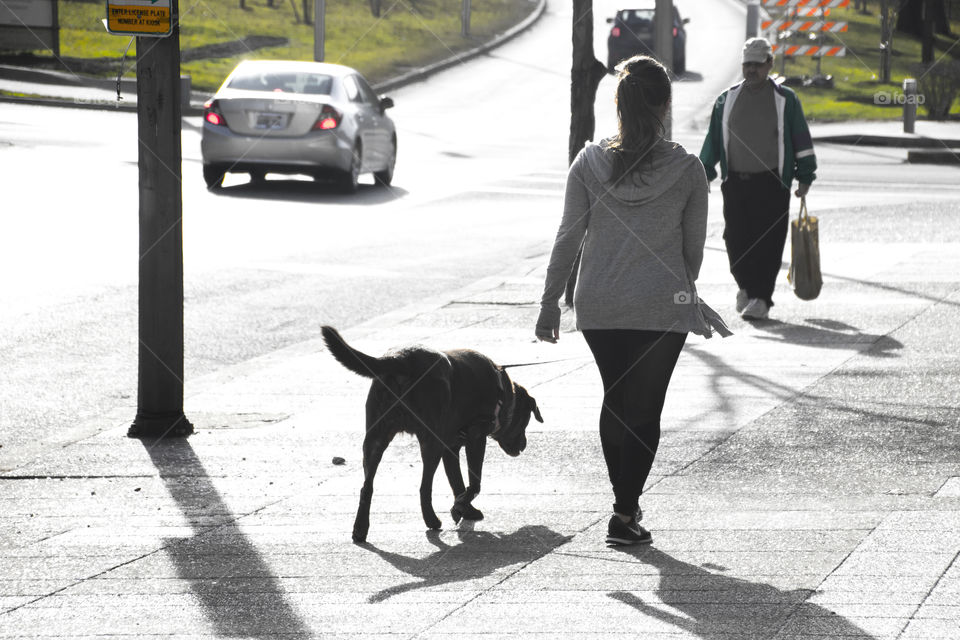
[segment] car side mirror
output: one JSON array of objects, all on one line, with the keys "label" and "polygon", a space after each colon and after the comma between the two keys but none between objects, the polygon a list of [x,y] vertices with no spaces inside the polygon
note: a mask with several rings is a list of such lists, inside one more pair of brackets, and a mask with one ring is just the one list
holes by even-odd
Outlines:
[{"label": "car side mirror", "polygon": [[687,24],[690,23],[690,18],[684,18],[682,21],[683,24]]},{"label": "car side mirror", "polygon": [[394,107],[394,102],[392,98],[388,97],[384,97],[379,100],[379,105],[381,113],[390,108]]},{"label": "car side mirror", "polygon": [[609,24],[614,22],[614,18],[607,18],[606,21]]}]

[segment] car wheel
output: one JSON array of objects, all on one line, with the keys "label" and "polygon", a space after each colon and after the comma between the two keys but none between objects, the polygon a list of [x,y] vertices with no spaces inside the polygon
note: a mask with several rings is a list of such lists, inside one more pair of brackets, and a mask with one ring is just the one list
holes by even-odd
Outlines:
[{"label": "car wheel", "polygon": [[360,173],[362,165],[362,143],[358,140],[355,144],[352,151],[350,168],[343,173],[341,180],[341,187],[344,192],[350,194],[354,193],[358,190]]},{"label": "car wheel", "polygon": [[203,164],[203,176],[208,189],[217,189],[221,187],[224,179],[225,171],[221,166],[207,164]]},{"label": "car wheel", "polygon": [[392,142],[392,149],[388,163],[386,168],[380,171],[374,173],[375,183],[379,186],[387,187],[391,185],[393,177],[397,153],[397,145],[396,136],[394,136]]}]

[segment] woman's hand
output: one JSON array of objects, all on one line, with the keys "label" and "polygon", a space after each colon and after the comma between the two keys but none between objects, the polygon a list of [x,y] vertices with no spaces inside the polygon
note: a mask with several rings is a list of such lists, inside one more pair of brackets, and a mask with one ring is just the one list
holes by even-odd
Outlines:
[{"label": "woman's hand", "polygon": [[541,305],[541,310],[536,324],[535,333],[536,337],[540,340],[552,343],[556,343],[559,339],[561,310],[558,306],[546,307]]}]

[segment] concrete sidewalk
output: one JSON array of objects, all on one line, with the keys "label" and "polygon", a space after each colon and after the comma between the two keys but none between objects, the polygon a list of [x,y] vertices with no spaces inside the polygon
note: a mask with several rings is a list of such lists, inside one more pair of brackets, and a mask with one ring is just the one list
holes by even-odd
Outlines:
[{"label": "concrete sidewalk", "polygon": [[84,427],[95,433],[0,476],[0,504],[7,515],[0,527],[0,637],[49,638],[269,638],[462,637],[505,638],[956,638],[960,614],[960,386],[955,323],[960,296],[960,211],[928,223],[949,230],[937,237],[922,223],[891,252],[889,247],[826,241],[827,282],[818,301],[801,303],[781,284],[772,321],[750,325],[735,317],[723,250],[709,245],[699,292],[730,320],[736,335],[726,340],[691,337],[676,371],[664,414],[663,439],[642,506],[655,543],[649,548],[609,549],[603,544],[611,497],[595,430],[600,394],[599,378],[568,313],[558,346],[532,340],[546,255],[518,262],[503,274],[344,331],[353,345],[372,353],[409,342],[478,348],[501,363],[561,360],[512,371],[538,400],[547,423],[531,427],[527,451],[512,460],[490,445],[479,506],[487,517],[473,526],[455,526],[445,512],[451,501],[441,473],[435,484],[435,502],[445,529],[426,533],[418,510],[419,454],[413,439],[397,438],[379,469],[368,545],[353,545],[350,534],[362,473],[363,402],[368,384],[335,363],[318,341],[301,344],[188,383],[187,414],[198,430],[190,439],[143,443],[123,437],[136,407],[124,406]]}]

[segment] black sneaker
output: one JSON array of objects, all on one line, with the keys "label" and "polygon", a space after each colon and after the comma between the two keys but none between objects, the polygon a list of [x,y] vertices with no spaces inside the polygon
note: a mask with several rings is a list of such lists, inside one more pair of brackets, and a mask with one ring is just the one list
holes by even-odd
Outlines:
[{"label": "black sneaker", "polygon": [[637,523],[635,518],[625,524],[617,515],[613,515],[610,520],[608,526],[608,534],[606,540],[607,544],[616,545],[650,544],[652,541],[651,533]]}]

